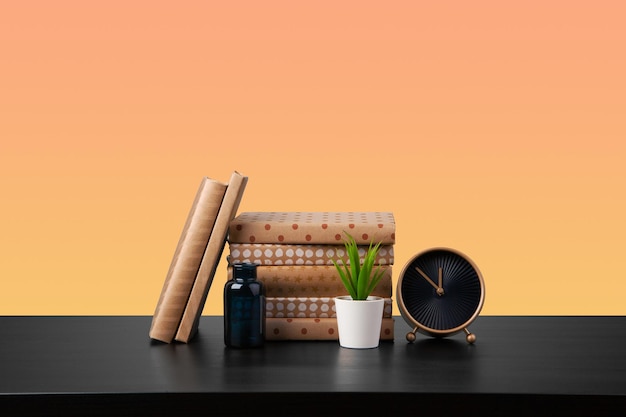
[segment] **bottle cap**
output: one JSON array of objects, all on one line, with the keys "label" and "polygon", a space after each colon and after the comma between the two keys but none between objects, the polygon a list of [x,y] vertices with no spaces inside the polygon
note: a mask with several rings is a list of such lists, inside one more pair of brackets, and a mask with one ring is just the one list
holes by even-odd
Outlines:
[{"label": "bottle cap", "polygon": [[256,279],[257,275],[256,270],[257,265],[252,263],[238,263],[233,265],[233,272],[235,278],[248,279]]}]

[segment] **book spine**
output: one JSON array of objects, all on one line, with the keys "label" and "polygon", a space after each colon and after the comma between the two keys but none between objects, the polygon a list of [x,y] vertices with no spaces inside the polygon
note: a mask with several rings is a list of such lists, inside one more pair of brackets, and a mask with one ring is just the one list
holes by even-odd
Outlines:
[{"label": "book spine", "polygon": [[364,217],[351,213],[334,212],[324,213],[268,213],[246,212],[234,219],[230,226],[229,235],[229,241],[235,243],[269,243],[292,244],[342,244],[346,237],[346,232],[353,236],[357,244],[368,245],[373,242],[388,245],[395,244],[395,222],[391,213],[361,213]]},{"label": "book spine", "polygon": [[[331,266],[276,266],[258,265],[257,270],[257,279],[264,284],[267,297],[331,297],[348,294],[335,267]],[[379,266],[384,272],[382,278],[371,294],[385,298],[392,297],[392,266],[388,265]],[[232,267],[228,266],[228,279],[232,279]]]},{"label": "book spine", "polygon": [[[266,297],[266,318],[323,318],[336,317],[334,297]],[[392,298],[384,298],[383,318],[388,318],[392,317]]]},{"label": "book spine", "polygon": [[[266,340],[273,341],[300,340],[304,341],[319,340],[338,340],[337,318],[266,318]],[[380,341],[392,341],[394,338],[394,318],[382,318]]]},{"label": "book spine", "polygon": [[[291,244],[269,244],[229,243],[229,260],[230,264],[247,262],[259,265],[333,265],[332,260],[349,264],[349,258],[346,253],[344,245],[334,245],[312,244],[305,245]],[[375,263],[381,265],[392,265],[394,261],[394,245],[384,245],[379,248]],[[359,251],[361,263],[369,247],[368,245],[359,245]]]},{"label": "book spine", "polygon": [[176,341],[187,343],[196,333],[203,308],[221,256],[226,242],[229,224],[235,216],[242,198],[248,178],[235,171],[231,176],[211,234],[187,302],[175,337]]},{"label": "book spine", "polygon": [[189,297],[192,286],[197,274],[223,198],[226,190],[226,184],[204,177],[201,182],[190,210],[167,273],[153,317],[149,332],[149,336],[153,339],[169,343],[173,339]]}]

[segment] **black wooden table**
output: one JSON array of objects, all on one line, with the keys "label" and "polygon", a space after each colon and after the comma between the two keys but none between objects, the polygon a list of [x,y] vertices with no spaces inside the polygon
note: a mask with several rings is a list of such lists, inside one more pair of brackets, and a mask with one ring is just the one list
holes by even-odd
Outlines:
[{"label": "black wooden table", "polygon": [[626,317],[554,317],[480,316],[469,329],[478,336],[476,345],[467,345],[463,333],[441,340],[419,335],[415,343],[407,343],[404,335],[411,329],[400,317],[396,317],[395,341],[382,342],[378,349],[356,350],[341,348],[336,341],[311,341],[269,342],[259,350],[231,350],[224,347],[222,317],[202,316],[198,335],[190,344],[154,342],[148,336],[151,316],[30,317],[0,316],[0,415],[134,415],[219,416],[223,415],[316,416],[328,415],[441,416],[456,414],[491,416],[575,416],[626,415]]}]

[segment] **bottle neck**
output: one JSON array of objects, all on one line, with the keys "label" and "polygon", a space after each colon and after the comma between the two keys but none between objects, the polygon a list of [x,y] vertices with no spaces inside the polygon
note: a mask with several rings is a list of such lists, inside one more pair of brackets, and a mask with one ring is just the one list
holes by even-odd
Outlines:
[{"label": "bottle neck", "polygon": [[238,283],[247,283],[254,282],[257,280],[253,277],[234,277],[234,281]]}]

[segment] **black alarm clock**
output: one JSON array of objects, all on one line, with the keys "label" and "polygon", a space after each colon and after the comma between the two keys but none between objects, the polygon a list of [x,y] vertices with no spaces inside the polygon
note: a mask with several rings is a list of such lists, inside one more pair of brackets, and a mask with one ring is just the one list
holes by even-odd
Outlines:
[{"label": "black alarm clock", "polygon": [[408,342],[415,342],[417,332],[434,337],[446,337],[465,331],[467,343],[473,344],[477,337],[467,328],[478,316],[483,306],[485,295],[485,286],[481,272],[471,259],[456,249],[438,247],[425,250],[412,257],[403,268],[397,282],[396,297],[401,316],[413,330],[405,335]]}]

